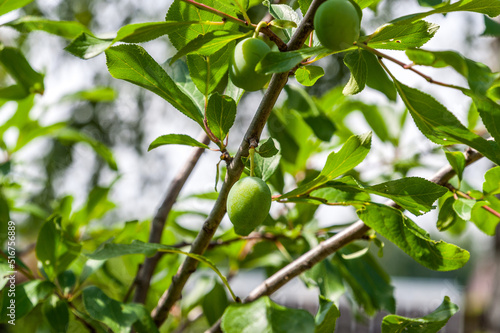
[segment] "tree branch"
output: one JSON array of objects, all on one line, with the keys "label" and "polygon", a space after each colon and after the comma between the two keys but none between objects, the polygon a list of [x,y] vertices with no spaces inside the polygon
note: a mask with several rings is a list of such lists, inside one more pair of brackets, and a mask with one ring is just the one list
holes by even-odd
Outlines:
[{"label": "tree branch", "polygon": [[[241,303],[249,303],[264,295],[270,295],[294,278],[313,267],[316,264],[320,262],[330,255],[353,241],[361,238],[370,228],[361,221],[357,222],[310,250],[271,276],[250,292],[250,293]],[[444,185],[456,174],[451,166],[445,166],[435,174],[431,181],[440,185]],[[466,161],[466,167],[483,157],[480,153],[469,148],[465,153]],[[220,331],[220,320],[208,330],[204,333],[212,333]],[[398,207],[396,203],[389,201],[386,204],[393,207]]]},{"label": "tree branch", "polygon": [[[167,192],[164,199],[152,221],[149,238],[149,243],[160,243],[165,224],[169,214],[178,196],[186,181],[192,172],[204,151],[204,148],[196,148],[182,167],[177,175],[172,181]],[[145,303],[147,293],[149,289],[151,278],[161,256],[158,252],[156,255],[146,258],[143,264],[138,271],[134,281],[136,287],[133,302],[140,303]],[[209,138],[203,131],[198,140],[206,145],[210,142]]]},{"label": "tree branch", "polygon": [[[235,157],[227,169],[226,178],[213,208],[196,238],[192,244],[190,252],[196,254],[203,254],[207,248],[226,211],[226,204],[227,196],[231,187],[240,177],[244,167],[241,158],[248,156],[249,143],[251,139],[259,139],[263,129],[279,95],[287,82],[288,78],[288,73],[274,74],[267,90],[247,131]],[[189,257],[184,261],[176,275],[172,278],[172,282],[168,289],[161,297],[156,307],[151,314],[157,326],[160,326],[166,319],[171,308],[180,297],[183,289],[189,277],[196,269],[198,262]],[[313,0],[310,7],[303,20],[290,41],[287,46],[287,50],[295,50],[301,48],[313,28],[313,17],[316,10],[325,0]]]}]

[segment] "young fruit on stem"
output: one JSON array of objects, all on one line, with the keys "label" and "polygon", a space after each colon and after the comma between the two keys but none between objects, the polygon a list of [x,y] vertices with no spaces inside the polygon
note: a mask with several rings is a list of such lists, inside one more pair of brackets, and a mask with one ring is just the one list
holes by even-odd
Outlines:
[{"label": "young fruit on stem", "polygon": [[251,37],[243,40],[236,45],[232,58],[231,67],[229,72],[231,81],[238,87],[250,91],[255,91],[261,89],[270,79],[271,75],[264,75],[255,71],[255,67],[265,55],[271,51],[270,47],[265,42],[260,39]]},{"label": "young fruit on stem", "polygon": [[259,225],[265,220],[269,212],[271,204],[271,193],[269,188],[265,182],[259,178],[250,176],[239,180],[233,186],[228,194],[227,203],[227,211],[230,219],[234,226],[235,232],[240,235],[245,236],[249,234]]},{"label": "young fruit on stem", "polygon": [[317,10],[314,19],[314,27],[318,38],[322,45],[334,51],[340,51],[351,47],[355,41],[359,38],[360,32],[361,12],[360,8],[356,4],[349,0],[328,0],[320,5]]}]

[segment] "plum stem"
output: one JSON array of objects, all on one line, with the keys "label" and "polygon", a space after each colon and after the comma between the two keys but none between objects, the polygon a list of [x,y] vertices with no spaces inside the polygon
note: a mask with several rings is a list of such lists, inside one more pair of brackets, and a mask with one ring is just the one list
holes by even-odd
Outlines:
[{"label": "plum stem", "polygon": [[261,21],[257,26],[253,35],[253,38],[257,38],[259,34],[261,29],[267,27],[268,25],[269,24],[265,21]]},{"label": "plum stem", "polygon": [[253,177],[254,177],[255,160],[254,161],[255,148],[251,147],[249,150],[250,164],[250,176]]}]

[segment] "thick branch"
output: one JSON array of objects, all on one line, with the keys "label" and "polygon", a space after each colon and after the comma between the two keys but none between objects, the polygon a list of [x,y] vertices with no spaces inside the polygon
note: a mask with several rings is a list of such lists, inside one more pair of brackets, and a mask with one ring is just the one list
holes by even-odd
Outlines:
[{"label": "thick branch", "polygon": [[[196,148],[192,153],[177,175],[172,181],[164,199],[152,221],[151,226],[149,240],[150,243],[160,243],[165,224],[169,214],[178,196],[186,181],[192,172],[204,150],[203,148]],[[151,257],[147,258],[139,270],[135,279],[135,283],[136,287],[133,302],[140,303],[144,303],[149,289],[151,278],[159,260],[162,254],[158,253]],[[201,143],[208,144],[210,140],[204,131],[198,139]]]},{"label": "thick branch", "polygon": [[[370,228],[361,221],[357,222],[310,250],[271,276],[254,289],[250,293],[243,301],[243,303],[248,303],[253,301],[262,296],[272,294],[291,280],[309,269],[349,243],[362,237]],[[431,181],[440,185],[444,185],[456,174],[451,166],[445,166],[435,174]],[[465,154],[467,166],[483,157],[476,150],[468,149]],[[206,333],[220,332],[220,320],[209,329]],[[393,207],[398,207],[394,202],[390,201],[385,203]]]},{"label": "thick branch", "polygon": [[[226,204],[227,196],[231,187],[239,178],[243,170],[244,166],[241,160],[242,157],[248,156],[248,148],[250,139],[259,139],[263,129],[279,95],[287,82],[288,78],[288,73],[279,73],[273,75],[270,84],[247,131],[236,155],[232,162],[228,167],[225,181],[221,189],[217,200],[213,208],[203,226],[192,245],[190,252],[197,254],[203,254],[207,248],[226,211]],[[152,316],[157,326],[160,326],[168,316],[169,311],[179,298],[186,282],[189,277],[196,269],[198,262],[188,257],[184,261],[176,275],[172,278],[172,282],[168,289],[161,297],[156,308],[152,312]],[[288,44],[287,50],[295,50],[301,48],[313,28],[312,22],[314,13],[319,5],[326,0],[314,0],[311,5],[309,10],[301,24]]]}]

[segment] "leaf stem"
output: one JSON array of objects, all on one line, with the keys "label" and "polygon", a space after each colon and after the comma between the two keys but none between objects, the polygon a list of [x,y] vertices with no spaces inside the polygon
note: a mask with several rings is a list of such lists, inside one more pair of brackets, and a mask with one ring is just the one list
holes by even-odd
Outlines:
[{"label": "leaf stem", "polygon": [[247,13],[245,8],[241,5],[239,0],[234,0],[234,1],[237,5],[241,12],[245,20],[250,23],[251,21]]}]

